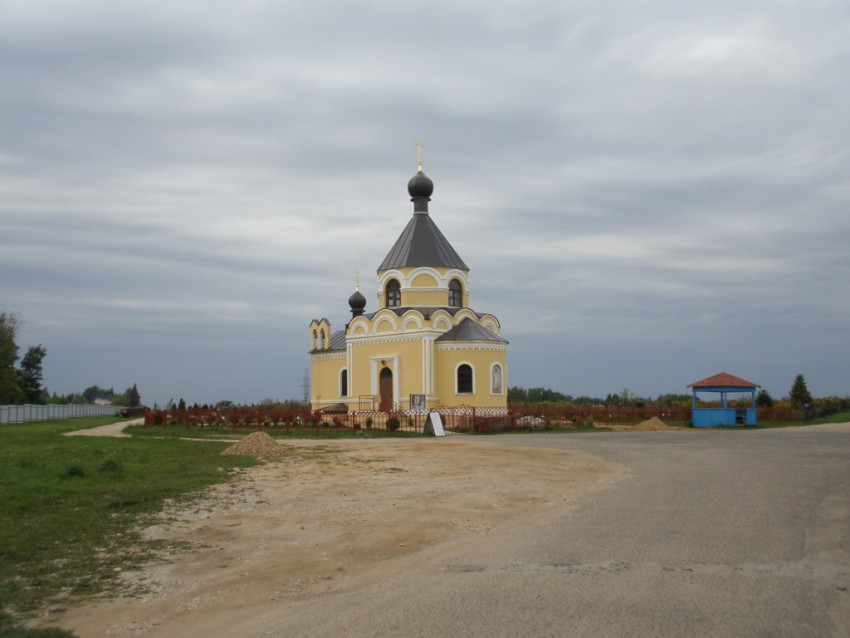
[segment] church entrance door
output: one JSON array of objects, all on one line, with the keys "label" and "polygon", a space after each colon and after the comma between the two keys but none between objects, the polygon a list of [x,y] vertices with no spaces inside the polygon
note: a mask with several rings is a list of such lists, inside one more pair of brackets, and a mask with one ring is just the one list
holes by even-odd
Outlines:
[{"label": "church entrance door", "polygon": [[391,411],[393,407],[393,377],[392,372],[389,368],[385,367],[380,371],[379,379],[380,399],[380,411]]}]

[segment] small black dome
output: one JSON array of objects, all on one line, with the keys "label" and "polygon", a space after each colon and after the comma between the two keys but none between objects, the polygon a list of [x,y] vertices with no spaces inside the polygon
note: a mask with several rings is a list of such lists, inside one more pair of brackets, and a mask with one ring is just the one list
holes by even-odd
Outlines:
[{"label": "small black dome", "polygon": [[433,192],[434,186],[432,180],[425,175],[420,169],[415,176],[411,178],[408,184],[408,192],[413,200],[421,198],[430,198]]},{"label": "small black dome", "polygon": [[363,314],[367,301],[364,295],[357,289],[349,298],[348,302],[352,312],[356,316]]}]

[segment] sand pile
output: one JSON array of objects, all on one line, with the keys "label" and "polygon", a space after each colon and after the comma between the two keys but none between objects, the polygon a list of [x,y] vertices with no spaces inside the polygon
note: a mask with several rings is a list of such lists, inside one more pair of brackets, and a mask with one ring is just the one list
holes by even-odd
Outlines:
[{"label": "sand pile", "polygon": [[285,457],[287,453],[286,448],[278,443],[268,433],[258,431],[247,436],[223,451],[221,455],[231,455],[248,456],[269,461],[274,461],[279,460]]},{"label": "sand pile", "polygon": [[632,429],[635,431],[663,431],[673,429],[657,417],[652,417],[652,418],[639,423]]}]

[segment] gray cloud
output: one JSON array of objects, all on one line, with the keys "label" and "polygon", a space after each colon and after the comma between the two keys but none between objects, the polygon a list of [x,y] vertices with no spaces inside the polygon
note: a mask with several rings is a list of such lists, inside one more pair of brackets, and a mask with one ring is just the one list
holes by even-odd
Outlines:
[{"label": "gray cloud", "polygon": [[8,88],[0,102],[0,305],[24,315],[23,341],[47,345],[45,380],[51,391],[74,392],[90,384],[138,385],[149,403],[182,394],[189,401],[299,396],[306,358],[306,326],[314,316],[344,323],[356,268],[374,308],[374,270],[411,215],[405,183],[415,170],[414,139],[425,140],[425,168],[436,184],[431,210],[435,220],[472,269],[473,306],[497,314],[510,341],[510,384],[548,386],[574,394],[606,394],[626,387],[643,394],[684,391],[685,384],[723,369],[754,380],[781,396],[801,371],[815,394],[847,394],[850,304],[847,213],[850,135],[846,126],[849,9],[842,3],[715,3],[698,7],[672,2],[506,2],[251,3],[238,8],[196,3],[7,3],[0,7],[0,81]]}]

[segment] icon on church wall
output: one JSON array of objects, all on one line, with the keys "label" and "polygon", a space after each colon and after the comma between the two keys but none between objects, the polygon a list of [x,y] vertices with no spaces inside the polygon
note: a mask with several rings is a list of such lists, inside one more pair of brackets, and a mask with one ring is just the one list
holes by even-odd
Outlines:
[{"label": "icon on church wall", "polygon": [[495,394],[501,394],[502,390],[502,378],[501,367],[498,365],[494,365],[492,371],[492,392]]}]

